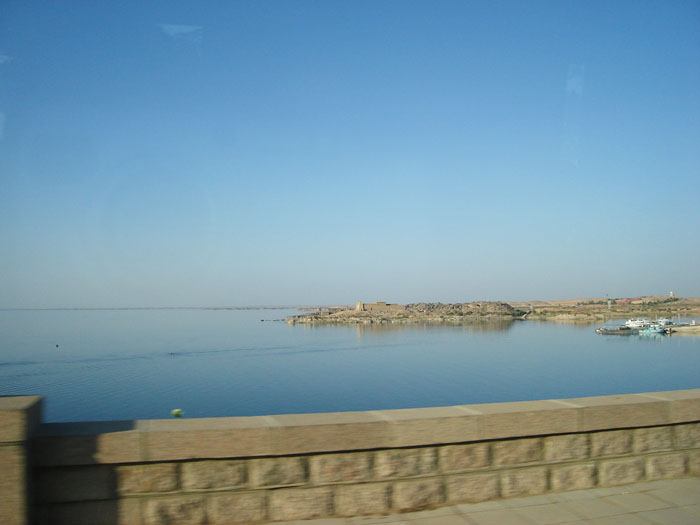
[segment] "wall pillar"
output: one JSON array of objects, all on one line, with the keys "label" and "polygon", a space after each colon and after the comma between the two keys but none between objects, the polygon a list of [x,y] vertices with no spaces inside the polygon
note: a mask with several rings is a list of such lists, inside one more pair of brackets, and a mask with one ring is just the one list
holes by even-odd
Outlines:
[{"label": "wall pillar", "polygon": [[30,494],[29,481],[30,463],[29,459],[30,441],[39,426],[41,416],[42,398],[38,396],[11,396],[9,397],[0,397],[0,523],[7,525],[24,525],[29,523]]}]

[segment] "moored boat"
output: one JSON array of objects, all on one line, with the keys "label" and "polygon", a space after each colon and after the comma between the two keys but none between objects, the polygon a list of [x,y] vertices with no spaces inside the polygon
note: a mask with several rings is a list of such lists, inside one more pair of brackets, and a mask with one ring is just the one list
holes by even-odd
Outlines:
[{"label": "moored boat", "polygon": [[625,322],[625,326],[634,329],[641,329],[647,327],[652,323],[650,319],[635,318],[637,319],[629,319]]},{"label": "moored boat", "polygon": [[596,329],[596,333],[603,335],[629,335],[638,333],[639,329],[632,329],[628,327],[623,325],[624,326],[612,327],[601,327]]},{"label": "moored boat", "polygon": [[662,334],[666,333],[666,329],[664,326],[654,323],[653,323],[641,329],[637,332],[641,335],[656,334]]}]

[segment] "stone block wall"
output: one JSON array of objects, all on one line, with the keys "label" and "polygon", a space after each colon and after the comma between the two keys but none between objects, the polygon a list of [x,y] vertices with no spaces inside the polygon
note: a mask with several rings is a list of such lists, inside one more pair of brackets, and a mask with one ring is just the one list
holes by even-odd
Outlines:
[{"label": "stone block wall", "polygon": [[29,510],[33,502],[31,491],[30,471],[30,441],[39,424],[41,411],[41,398],[34,396],[10,396],[0,398],[0,523],[7,525],[23,525],[29,523],[31,519]]},{"label": "stone block wall", "polygon": [[33,516],[36,523],[213,524],[257,523],[339,516],[379,515],[461,503],[633,483],[638,481],[700,475],[700,389],[618,396],[385,411],[202,419],[42,425],[32,443]]}]

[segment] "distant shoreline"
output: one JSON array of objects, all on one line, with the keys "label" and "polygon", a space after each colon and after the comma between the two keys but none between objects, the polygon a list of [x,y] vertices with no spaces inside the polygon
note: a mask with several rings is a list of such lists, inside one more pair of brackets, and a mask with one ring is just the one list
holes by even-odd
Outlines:
[{"label": "distant shoreline", "polygon": [[[173,306],[85,307],[19,308],[0,308],[0,311],[139,311],[162,310],[227,310],[234,311],[257,310],[297,310],[311,312],[297,316],[289,316],[296,318],[293,323],[350,324],[373,322],[443,322],[447,323],[466,322],[495,319],[520,319],[567,322],[598,322],[613,318],[646,317],[700,317],[700,298],[688,298],[668,296],[643,296],[632,298],[589,298],[551,301],[483,301],[468,303],[415,303],[421,305],[435,305],[433,312],[412,312],[408,310],[400,312],[355,312],[353,306],[339,305],[330,306],[286,305],[230,306]],[[490,311],[469,310],[464,305],[501,305]]]},{"label": "distant shoreline", "polygon": [[531,320],[582,323],[594,323],[616,318],[644,317],[648,318],[695,317],[700,316],[700,298],[683,298],[672,296],[646,296],[642,297],[612,299],[604,298],[564,300],[560,301],[505,302],[483,301],[468,303],[419,303],[403,305],[389,305],[382,303],[358,304],[356,308],[323,308],[311,313],[286,317],[286,322],[291,325],[296,324],[363,324],[386,323],[405,324],[409,323],[460,324],[492,320]]},{"label": "distant shoreline", "polygon": [[294,306],[260,306],[206,307],[182,306],[184,307],[66,307],[44,308],[0,308],[0,311],[111,311],[134,310],[293,310],[314,309],[318,307]]}]

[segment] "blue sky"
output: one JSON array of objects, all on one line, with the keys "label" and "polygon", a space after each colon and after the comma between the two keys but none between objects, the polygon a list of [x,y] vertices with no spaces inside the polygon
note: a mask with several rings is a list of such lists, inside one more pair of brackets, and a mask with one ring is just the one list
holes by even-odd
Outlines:
[{"label": "blue sky", "polygon": [[696,1],[558,1],[379,1],[133,2],[3,2],[0,13],[0,307],[200,306],[351,303],[357,300],[393,302],[548,299],[665,294],[700,296],[700,190],[700,3]]}]

